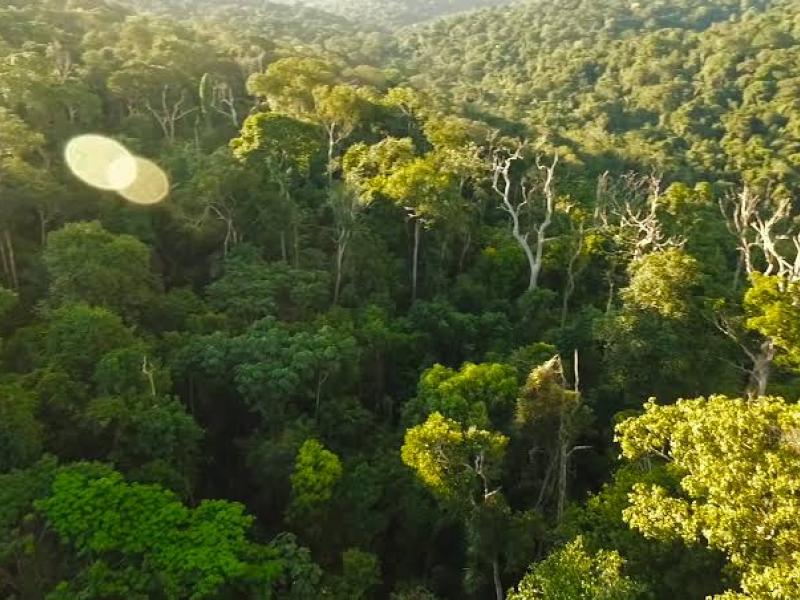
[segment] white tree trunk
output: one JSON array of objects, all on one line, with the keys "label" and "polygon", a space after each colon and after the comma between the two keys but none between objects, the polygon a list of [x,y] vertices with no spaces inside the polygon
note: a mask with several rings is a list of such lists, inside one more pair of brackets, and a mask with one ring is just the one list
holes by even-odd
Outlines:
[{"label": "white tree trunk", "polygon": [[340,295],[343,272],[343,265],[346,251],[350,235],[349,231],[343,229],[337,237],[336,268],[334,295],[333,303],[338,304]]},{"label": "white tree trunk", "polygon": [[499,600],[504,600],[504,592],[500,575],[499,562],[496,556],[492,561],[493,579],[494,584],[496,599]]}]

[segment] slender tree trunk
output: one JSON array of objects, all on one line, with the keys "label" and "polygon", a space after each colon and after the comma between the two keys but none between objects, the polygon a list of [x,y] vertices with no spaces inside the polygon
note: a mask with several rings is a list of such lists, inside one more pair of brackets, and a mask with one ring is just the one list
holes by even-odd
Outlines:
[{"label": "slender tree trunk", "polygon": [[232,232],[232,224],[230,220],[226,220],[226,234],[223,243],[223,257],[227,258],[229,251]]},{"label": "slender tree trunk", "polygon": [[560,326],[562,330],[565,326],[568,314],[569,305],[569,301],[574,290],[574,277],[572,273],[568,271],[567,280],[563,295],[561,313]]},{"label": "slender tree trunk", "polygon": [[538,276],[540,268],[535,255],[529,243],[526,235],[521,233],[518,218],[516,214],[512,213],[513,223],[512,235],[523,250],[526,256],[529,266],[529,276],[528,291],[532,291],[536,289],[538,281]]},{"label": "slender tree trunk", "polygon": [[741,255],[738,256],[736,270],[735,270],[732,288],[734,291],[739,288],[739,283],[744,265],[744,261]]},{"label": "slender tree trunk", "polygon": [[765,396],[770,376],[772,363],[774,359],[775,351],[773,341],[767,338],[762,344],[753,361],[753,366],[747,390],[747,394],[750,399]]},{"label": "slender tree trunk", "polygon": [[529,291],[532,291],[538,288],[538,280],[541,270],[543,258],[543,252],[545,241],[545,231],[550,222],[550,217],[549,214],[544,224],[538,229],[535,259],[531,266],[531,273],[529,283]]},{"label": "slender tree trunk", "polygon": [[47,232],[47,228],[48,220],[43,209],[39,207],[36,212],[39,219],[40,233],[40,244],[42,248],[46,245]]},{"label": "slender tree trunk", "polygon": [[343,230],[339,235],[337,239],[336,272],[333,304],[338,304],[340,294],[343,272],[343,263],[349,239],[349,233]]},{"label": "slender tree trunk", "polygon": [[581,228],[575,251],[570,257],[567,269],[567,279],[564,290],[562,302],[561,321],[561,328],[563,329],[566,323],[570,299],[575,289],[575,264],[580,256],[583,246],[583,232]]},{"label": "slender tree trunk", "polygon": [[417,297],[418,271],[419,255],[420,242],[422,231],[422,223],[418,218],[414,218],[414,237],[412,263],[412,303],[416,301]]},{"label": "slender tree trunk", "polygon": [[492,562],[493,579],[496,597],[497,600],[504,600],[504,592],[502,582],[500,576],[500,571],[498,558],[495,556]]},{"label": "slender tree trunk", "polygon": [[321,400],[322,389],[328,377],[327,373],[324,374],[320,373],[318,377],[315,395],[315,410],[314,417],[315,421],[318,420]]},{"label": "slender tree trunk", "polygon": [[328,137],[327,160],[327,172],[329,183],[333,180],[333,166],[336,142],[335,139],[335,132],[336,124],[334,123],[328,127]]},{"label": "slender tree trunk", "polygon": [[18,291],[19,287],[14,249],[13,246],[13,242],[9,230],[5,228],[4,233],[4,240],[6,247],[9,268],[11,279],[11,283],[13,291]]},{"label": "slender tree trunk", "polygon": [[460,255],[458,265],[458,272],[459,274],[463,272],[466,260],[471,244],[471,232],[468,231],[466,234],[463,246]]},{"label": "slender tree trunk", "polygon": [[294,254],[293,252],[294,266],[295,268],[299,268],[300,262],[300,253],[299,232],[299,228],[296,222],[293,225],[293,232]]},{"label": "slender tree trunk", "polygon": [[7,256],[4,244],[0,240],[0,260],[2,260],[2,264],[4,276],[9,288],[13,287],[12,286],[12,280]]},{"label": "slender tree trunk", "polygon": [[560,524],[563,514],[566,501],[567,473],[567,451],[568,441],[565,428],[564,416],[562,411],[559,427],[558,454],[558,466],[556,512],[556,521]]},{"label": "slender tree trunk", "polygon": [[548,461],[548,465],[543,479],[537,500],[536,505],[535,504],[537,510],[541,510],[544,506],[548,498],[548,491],[551,485],[551,479],[554,468],[554,460],[552,459]]},{"label": "slender tree trunk", "polygon": [[613,306],[613,301],[615,288],[615,284],[613,278],[613,276],[609,274],[608,278],[609,286],[608,296],[605,313],[606,315],[610,314]]},{"label": "slender tree trunk", "polygon": [[320,376],[318,376],[317,387],[316,385],[315,402],[315,409],[314,416],[315,420],[318,420],[319,416],[320,401],[321,395],[322,380]]},{"label": "slender tree trunk", "polygon": [[284,262],[288,264],[288,257],[286,239],[286,234],[284,230],[281,230],[280,235],[280,240],[282,259]]}]

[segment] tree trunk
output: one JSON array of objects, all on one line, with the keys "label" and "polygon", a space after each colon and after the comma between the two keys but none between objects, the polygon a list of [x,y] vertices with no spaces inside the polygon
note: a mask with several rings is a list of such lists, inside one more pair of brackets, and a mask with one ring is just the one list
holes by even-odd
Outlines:
[{"label": "tree trunk", "polygon": [[8,229],[4,229],[4,241],[6,246],[7,256],[12,288],[14,291],[18,291],[19,287],[15,257],[12,238]]},{"label": "tree trunk", "polygon": [[561,320],[561,330],[565,327],[568,313],[569,301],[575,289],[575,264],[580,256],[583,246],[583,232],[581,228],[575,251],[570,257],[567,269],[567,279],[564,290],[562,303]]},{"label": "tree trunk", "polygon": [[283,262],[288,264],[288,257],[286,239],[286,234],[284,230],[281,230],[280,235],[280,241],[282,258]]},{"label": "tree trunk", "polygon": [[417,297],[418,269],[419,257],[419,251],[422,229],[422,223],[418,218],[414,218],[414,238],[412,262],[412,303],[416,301]]},{"label": "tree trunk", "polygon": [[336,124],[334,123],[328,127],[328,137],[327,160],[327,171],[329,183],[333,180],[333,165],[336,141],[335,138],[335,132]]},{"label": "tree trunk", "polygon": [[12,286],[12,280],[7,256],[4,244],[0,240],[0,259],[2,262],[3,272],[7,283],[9,288],[13,287]]},{"label": "tree trunk", "polygon": [[744,261],[741,255],[739,255],[736,268],[734,275],[732,288],[734,291],[738,289],[741,276],[744,264]]},{"label": "tree trunk", "polygon": [[349,239],[349,232],[342,231],[337,238],[336,274],[335,279],[334,297],[333,302],[336,305],[339,301],[342,279],[343,263]]},{"label": "tree trunk", "polygon": [[540,267],[537,263],[536,257],[527,240],[527,236],[520,233],[518,219],[514,218],[514,227],[512,234],[523,250],[526,256],[529,266],[529,276],[528,291],[532,291],[537,288],[539,271]]},{"label": "tree trunk", "polygon": [[318,377],[315,395],[315,407],[314,418],[317,422],[319,418],[319,413],[321,400],[321,396],[323,387],[328,378],[328,373],[319,373]]},{"label": "tree trunk", "polygon": [[605,313],[606,315],[610,314],[612,310],[614,297],[615,285],[613,278],[613,275],[609,274],[608,278],[609,288],[607,301]]},{"label": "tree trunk", "polygon": [[42,208],[38,208],[36,212],[39,219],[40,231],[40,244],[43,249],[46,245],[47,233],[47,228],[48,220],[44,210]]},{"label": "tree trunk", "polygon": [[460,275],[463,271],[466,260],[471,244],[471,232],[468,231],[466,234],[463,246],[460,255],[458,265],[458,272]]},{"label": "tree trunk", "polygon": [[556,522],[560,523],[563,515],[566,501],[567,473],[567,450],[568,442],[566,435],[564,420],[564,415],[562,414],[559,427],[558,466],[557,491],[556,512]]},{"label": "tree trunk", "polygon": [[223,243],[223,257],[227,258],[229,252],[232,233],[232,223],[230,219],[226,219],[226,234]]},{"label": "tree trunk", "polygon": [[294,263],[294,267],[298,269],[300,264],[300,260],[299,256],[300,254],[299,233],[299,228],[296,222],[293,225],[293,229],[294,257],[293,255]]},{"label": "tree trunk", "polygon": [[496,598],[498,600],[504,600],[504,592],[502,582],[500,576],[499,562],[496,556],[495,556],[492,562],[493,578],[495,590]]},{"label": "tree trunk", "polygon": [[565,326],[568,314],[569,305],[569,301],[575,289],[575,283],[572,263],[568,266],[567,277],[567,281],[564,289],[562,302],[560,326],[562,330]]},{"label": "tree trunk", "polygon": [[753,361],[753,365],[747,390],[747,396],[752,399],[766,395],[772,364],[775,353],[774,345],[771,339],[767,339],[762,344],[759,351],[755,356]]}]

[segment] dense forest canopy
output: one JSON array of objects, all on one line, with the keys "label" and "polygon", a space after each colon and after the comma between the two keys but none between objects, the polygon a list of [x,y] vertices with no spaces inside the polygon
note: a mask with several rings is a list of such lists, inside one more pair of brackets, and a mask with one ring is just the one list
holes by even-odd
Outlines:
[{"label": "dense forest canopy", "polygon": [[282,0],[287,4],[309,6],[339,15],[357,22],[389,27],[415,24],[456,13],[460,13],[487,7],[511,4],[515,0],[369,0],[365,1],[349,0]]},{"label": "dense forest canopy", "polygon": [[800,1],[784,0],[499,2],[314,1],[305,6],[240,0],[12,0],[0,10],[0,598],[12,600],[243,599],[794,600],[800,597],[800,212],[796,199],[800,180]]},{"label": "dense forest canopy", "polygon": [[529,3],[436,22],[423,29],[401,35],[401,47],[413,66],[411,81],[455,109],[477,118],[520,123],[536,135],[561,141],[575,151],[630,164],[638,164],[690,180],[721,180],[734,182],[743,176],[762,184],[780,184],[797,177],[796,126],[795,54],[797,50],[797,3],[789,1],[651,2],[631,3],[626,0],[576,1],[561,3]]}]

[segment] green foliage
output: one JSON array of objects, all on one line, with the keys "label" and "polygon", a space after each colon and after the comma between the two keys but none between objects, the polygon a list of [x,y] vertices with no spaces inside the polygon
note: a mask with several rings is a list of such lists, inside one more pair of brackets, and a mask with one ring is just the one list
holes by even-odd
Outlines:
[{"label": "green foliage", "polygon": [[0,288],[0,318],[4,317],[8,313],[14,308],[18,301],[18,295],[12,291],[5,288]]},{"label": "green foliage", "polygon": [[131,319],[139,318],[154,299],[155,283],[150,268],[150,252],[147,246],[129,235],[115,235],[107,231],[97,222],[71,224],[50,235],[44,257],[50,279],[50,295],[53,305],[58,306],[68,303],[83,302],[95,306],[103,307]]},{"label": "green foliage", "polygon": [[[713,3],[685,0],[676,4],[640,3],[634,6],[623,0],[614,0],[601,4],[585,1],[568,7],[530,3],[448,19],[404,33],[401,45],[415,72],[414,83],[449,106],[465,107],[466,112],[513,126],[521,122],[535,132],[562,139],[599,173],[604,162],[645,165],[682,172],[727,177],[735,171],[760,184],[776,177],[785,182],[797,177],[796,156],[781,140],[795,127],[793,103],[786,101],[791,78],[791,47],[795,38],[788,14],[795,10],[779,2],[759,1],[744,4],[731,0]],[[748,63],[747,77],[737,73],[736,67]],[[737,44],[740,39],[755,40],[744,49]]]},{"label": "green foliage", "polygon": [[121,470],[139,481],[157,482],[171,489],[183,492],[187,491],[197,463],[199,442],[203,432],[176,398],[140,395],[119,397],[105,396],[89,401],[82,418],[84,427],[99,439],[106,441],[104,445],[107,449],[106,458]]},{"label": "green foliage", "polygon": [[253,519],[244,514],[243,507],[234,503],[206,500],[193,509],[186,508],[170,493],[155,486],[125,483],[117,473],[98,478],[89,477],[79,470],[65,470],[55,477],[52,495],[38,502],[37,506],[61,539],[74,545],[79,555],[92,556],[91,560],[77,579],[59,584],[53,597],[68,597],[72,594],[90,598],[122,593],[128,597],[143,597],[153,590],[167,598],[211,598],[225,586],[238,580],[262,586],[271,582],[280,571],[281,563],[275,560],[259,564],[248,564],[247,559],[250,544],[245,537]]},{"label": "green foliage", "polygon": [[43,442],[42,424],[36,418],[37,403],[34,395],[17,384],[6,383],[0,386],[0,474],[13,469],[25,468],[37,460],[41,454]]},{"label": "green foliage", "polygon": [[[15,1],[0,10],[0,462],[0,598],[268,598],[495,598],[522,578],[518,597],[678,598],[797,597],[793,405],[775,399],[686,401],[638,414],[644,399],[752,392],[756,380],[792,399],[800,394],[795,195],[798,182],[797,3],[783,0],[521,2],[402,0],[300,0],[344,14],[254,0],[132,0],[111,4],[96,0]],[[80,184],[64,164],[63,149],[71,137],[90,132],[111,136],[168,172],[171,194],[156,206],[139,206]],[[541,155],[560,157],[535,290],[527,291],[526,232],[534,254],[543,212]],[[509,235],[509,209],[497,203],[498,163],[514,140],[530,140],[510,173],[509,201],[520,207],[518,236]],[[775,244],[743,255],[730,207],[741,199],[763,199],[744,220],[746,242]],[[615,469],[612,425],[632,416],[619,430],[628,462]],[[395,26],[485,5],[493,8],[405,28]]]},{"label": "green foliage", "polygon": [[697,261],[679,249],[669,249],[662,252],[654,253],[630,264],[631,278],[630,285],[622,291],[622,297],[626,304],[641,310],[651,310],[663,317],[674,319],[686,318],[692,311],[691,303],[697,295],[697,289],[700,276]]},{"label": "green foliage", "polygon": [[559,533],[568,540],[581,535],[587,548],[592,550],[605,549],[617,551],[625,560],[625,573],[647,586],[649,596],[666,600],[682,595],[694,598],[706,597],[724,590],[722,571],[724,560],[720,553],[697,546],[688,547],[679,541],[654,540],[646,538],[638,531],[630,528],[623,519],[623,512],[628,506],[631,491],[636,484],[658,485],[670,490],[677,489],[677,479],[671,473],[668,465],[651,464],[624,464],[618,467],[611,480],[596,494],[591,496],[584,505],[573,505],[568,511]]},{"label": "green foliage", "polygon": [[445,2],[437,2],[433,0],[388,0],[381,2],[369,2],[365,4],[355,4],[350,0],[305,0],[302,4],[314,7],[337,14],[349,19],[356,18],[369,24],[377,24],[387,27],[394,27],[422,22],[455,13],[501,4],[498,0],[449,0]]},{"label": "green foliage", "polygon": [[747,317],[746,327],[771,340],[781,351],[781,360],[794,369],[800,368],[800,310],[795,300],[800,289],[797,282],[783,280],[776,276],[766,276],[754,272],[751,286],[745,294],[744,305]]},{"label": "green foliage", "polygon": [[294,268],[284,263],[267,263],[256,257],[251,257],[239,250],[228,258],[225,264],[225,274],[207,287],[208,300],[212,307],[229,316],[233,322],[247,325],[266,316],[278,316],[285,320],[298,320],[308,318],[324,307],[329,299],[329,278],[325,272]]},{"label": "green foliage", "polygon": [[800,415],[796,406],[775,398],[761,398],[751,401],[716,396],[708,399],[682,400],[672,406],[658,406],[651,401],[646,405],[644,415],[626,420],[617,427],[617,434],[625,457],[634,460],[651,457],[670,459],[670,468],[679,479],[680,488],[676,494],[660,485],[637,483],[630,494],[630,506],[622,513],[629,524],[649,538],[684,541],[688,544],[702,543],[725,553],[741,579],[742,594],[728,593],[718,597],[760,598],[769,593],[788,598],[798,593],[798,577],[794,544],[797,519],[796,483],[800,467],[796,440]]},{"label": "green foliage", "polygon": [[344,598],[361,599],[369,596],[369,590],[380,583],[380,563],[375,555],[358,549],[353,548],[345,551],[342,555],[342,574],[333,583],[333,593],[335,598]]},{"label": "green foliage", "polygon": [[479,480],[485,478],[486,483],[498,476],[508,438],[503,435],[471,426],[467,427],[434,411],[423,424],[407,429],[401,455],[404,463],[414,470],[419,478],[438,496],[447,501],[462,505],[474,500]]},{"label": "green foliage", "polygon": [[78,380],[88,380],[102,358],[112,351],[132,346],[134,342],[134,336],[118,316],[101,307],[92,307],[85,304],[70,304],[60,307],[52,312],[45,336],[45,355],[50,364],[66,372]]},{"label": "green foliage", "polygon": [[276,171],[294,169],[301,174],[307,174],[315,156],[321,149],[321,134],[313,125],[282,114],[265,112],[254,114],[245,121],[242,127],[241,136],[231,141],[231,149],[237,158],[254,162],[262,162],[267,164],[268,168]]},{"label": "green foliage", "polygon": [[521,392],[516,407],[516,422],[518,426],[523,427],[529,426],[541,421],[550,421],[561,418],[565,414],[572,413],[578,409],[580,400],[578,392],[566,389],[566,383],[562,369],[560,357],[554,357],[531,371]]},{"label": "green foliage", "polygon": [[293,496],[290,511],[291,518],[295,520],[301,520],[312,517],[314,513],[325,507],[333,497],[334,489],[342,474],[342,466],[338,456],[323,447],[317,440],[310,439],[305,441],[298,451],[293,472],[291,478]]},{"label": "green foliage", "polygon": [[507,423],[517,391],[517,382],[514,370],[507,365],[495,363],[476,364],[465,363],[458,372],[438,364],[424,372],[420,380],[416,397],[408,402],[404,408],[404,414],[408,424],[417,424],[423,422],[429,414],[436,412],[462,423],[483,428],[489,427],[493,423],[501,425]]},{"label": "green foliage", "polygon": [[630,600],[640,597],[641,588],[635,583],[621,573],[625,561],[614,551],[600,551],[595,554],[588,553],[580,536],[532,567],[531,571],[523,579],[516,590],[512,590],[508,596],[509,600]]}]

